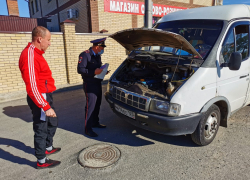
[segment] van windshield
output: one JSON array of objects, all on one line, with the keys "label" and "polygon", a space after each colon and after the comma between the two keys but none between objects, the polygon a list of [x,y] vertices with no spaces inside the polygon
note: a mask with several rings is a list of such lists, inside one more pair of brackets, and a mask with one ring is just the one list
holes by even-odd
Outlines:
[{"label": "van windshield", "polygon": [[[204,59],[205,59],[211,50],[215,43],[222,29],[223,25],[223,21],[213,20],[182,20],[178,21],[175,21],[165,22],[157,24],[154,28],[161,29],[165,31],[169,31],[178,34],[182,35],[197,51],[202,57]],[[193,55],[183,50],[178,49],[170,47],[155,46],[153,47],[140,48],[138,49],[157,52],[163,52],[170,53],[176,55],[187,56],[191,56]]]}]

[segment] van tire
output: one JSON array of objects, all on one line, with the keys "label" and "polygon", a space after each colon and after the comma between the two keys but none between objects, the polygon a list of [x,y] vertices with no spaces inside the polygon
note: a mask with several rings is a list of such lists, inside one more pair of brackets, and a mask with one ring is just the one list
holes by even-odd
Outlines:
[{"label": "van tire", "polygon": [[192,134],[191,135],[192,141],[201,146],[204,146],[210,144],[214,139],[218,131],[220,123],[221,115],[219,107],[216,105],[214,104],[209,107],[209,108],[203,115],[203,116],[198,125],[194,133]]}]

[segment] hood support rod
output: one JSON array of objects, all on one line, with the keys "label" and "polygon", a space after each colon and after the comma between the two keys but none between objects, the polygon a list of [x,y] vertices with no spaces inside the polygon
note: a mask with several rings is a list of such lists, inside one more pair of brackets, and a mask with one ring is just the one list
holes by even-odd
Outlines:
[{"label": "hood support rod", "polygon": [[182,46],[180,50],[180,53],[178,59],[177,66],[176,64],[175,70],[171,79],[171,83],[172,82],[176,71],[178,66],[181,54],[183,46]]}]

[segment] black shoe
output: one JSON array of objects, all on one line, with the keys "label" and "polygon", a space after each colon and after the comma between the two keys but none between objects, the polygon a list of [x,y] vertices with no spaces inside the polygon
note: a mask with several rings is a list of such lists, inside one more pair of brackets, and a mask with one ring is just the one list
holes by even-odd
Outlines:
[{"label": "black shoe", "polygon": [[37,162],[37,169],[52,168],[60,164],[62,162],[54,160],[53,160],[46,158],[45,163],[41,163]]},{"label": "black shoe", "polygon": [[89,130],[87,131],[86,129],[85,134],[91,137],[97,137],[99,135],[97,134],[92,130]]},{"label": "black shoe", "polygon": [[100,124],[96,124],[98,125],[94,125],[91,127],[96,128],[106,128],[106,125]]},{"label": "black shoe", "polygon": [[61,148],[55,148],[53,146],[51,151],[46,150],[45,153],[47,156],[53,154],[57,153],[57,152],[61,151]]}]

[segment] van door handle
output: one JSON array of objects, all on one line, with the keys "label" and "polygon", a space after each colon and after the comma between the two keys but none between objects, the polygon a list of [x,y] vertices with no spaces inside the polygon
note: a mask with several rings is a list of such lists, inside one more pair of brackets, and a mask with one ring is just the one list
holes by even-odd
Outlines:
[{"label": "van door handle", "polygon": [[240,79],[243,78],[250,76],[249,75],[248,73],[247,75],[241,76],[240,75]]}]

